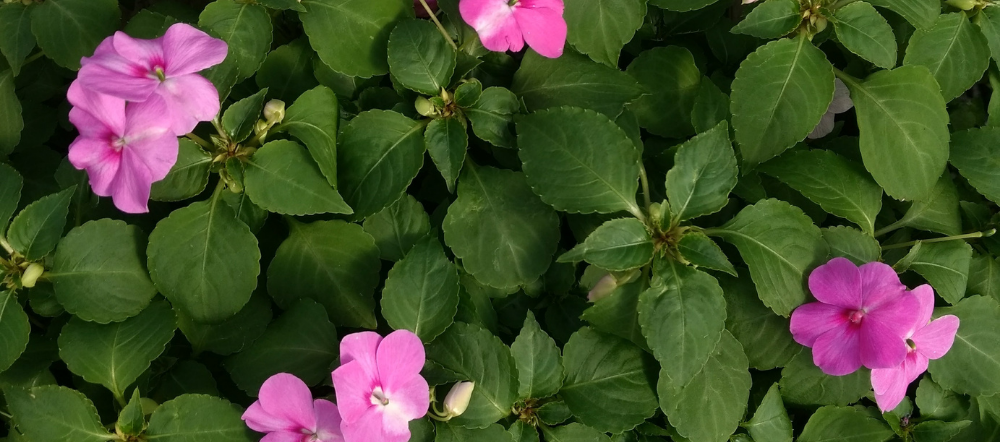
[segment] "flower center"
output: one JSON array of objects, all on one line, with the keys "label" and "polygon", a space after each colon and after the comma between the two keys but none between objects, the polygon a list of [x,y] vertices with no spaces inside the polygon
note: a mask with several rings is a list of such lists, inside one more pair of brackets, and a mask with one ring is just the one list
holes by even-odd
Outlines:
[{"label": "flower center", "polygon": [[158,65],[153,67],[153,72],[152,72],[155,76],[160,82],[164,82],[166,79],[164,70],[163,66]]},{"label": "flower center", "polygon": [[125,138],[120,138],[116,137],[112,139],[111,144],[112,148],[117,152],[120,152],[123,148],[127,146],[128,142]]},{"label": "flower center", "polygon": [[511,7],[517,4],[519,0],[509,0],[508,5],[508,6],[512,6]]},{"label": "flower center", "polygon": [[915,342],[911,339],[906,339],[906,343],[908,347],[908,351],[912,352],[912,351],[916,350],[916,346]]},{"label": "flower center", "polygon": [[379,385],[373,391],[371,397],[371,403],[374,405],[381,405],[385,406],[389,404],[389,400],[388,398]]},{"label": "flower center", "polygon": [[858,310],[851,312],[848,317],[849,321],[855,324],[859,324],[862,320],[865,314],[866,313],[862,310]]}]

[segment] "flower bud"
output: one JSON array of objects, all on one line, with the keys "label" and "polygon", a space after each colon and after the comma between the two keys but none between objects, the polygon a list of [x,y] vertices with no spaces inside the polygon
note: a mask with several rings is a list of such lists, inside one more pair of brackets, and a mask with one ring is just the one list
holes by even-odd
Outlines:
[{"label": "flower bud", "polygon": [[24,271],[21,276],[21,285],[26,288],[31,288],[35,286],[38,279],[44,272],[44,267],[37,263],[31,263]]},{"label": "flower bud", "polygon": [[267,122],[273,125],[281,122],[285,116],[285,104],[283,101],[274,99],[269,101],[265,106],[263,112],[264,117],[267,119]]},{"label": "flower bud", "polygon": [[598,281],[590,291],[588,294],[588,302],[595,302],[606,297],[612,293],[618,286],[616,278],[611,274],[607,274]]},{"label": "flower bud", "polygon": [[827,27],[828,25],[828,19],[825,17],[819,16],[814,24],[817,33],[823,32]]},{"label": "flower bud", "polygon": [[268,124],[266,121],[262,120],[258,120],[255,124],[254,131],[255,134],[259,134],[264,131],[268,130]]},{"label": "flower bud", "polygon": [[974,9],[977,4],[977,0],[947,0],[946,3],[959,9],[967,11]]},{"label": "flower bud", "polygon": [[459,382],[453,386],[445,398],[444,403],[444,409],[449,417],[457,417],[465,412],[469,405],[474,388],[474,382]]},{"label": "flower bud", "polygon": [[432,116],[436,114],[436,110],[433,104],[427,98],[423,97],[418,97],[415,102],[415,107],[417,111],[420,115],[427,116]]}]

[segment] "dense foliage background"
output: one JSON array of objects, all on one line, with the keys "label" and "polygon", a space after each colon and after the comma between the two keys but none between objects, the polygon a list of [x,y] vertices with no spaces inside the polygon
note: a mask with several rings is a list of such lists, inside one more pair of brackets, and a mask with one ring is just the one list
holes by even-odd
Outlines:
[{"label": "dense foliage background", "polygon": [[[440,0],[438,17],[454,45],[407,0],[220,0],[214,1],[6,0],[0,9],[0,188],[0,382],[8,441],[96,441],[229,442],[259,440],[239,419],[265,379],[278,372],[293,373],[311,385],[316,396],[332,395],[330,372],[337,364],[339,337],[357,330],[410,329],[426,343],[428,361],[422,374],[442,398],[456,380],[476,382],[469,411],[447,422],[412,421],[413,441],[791,441],[1000,441],[1000,241],[993,234],[1000,200],[1000,100],[993,99],[1000,78],[1000,7],[989,0],[769,0],[749,5],[720,0],[566,0],[568,42],[562,57],[489,52],[458,13],[458,0]],[[176,22],[190,23],[230,44],[227,61],[203,73],[221,92],[223,114],[180,141],[180,156],[166,179],[154,185],[148,214],[126,215],[91,192],[87,177],[65,159],[76,132],[67,120],[66,88],[97,44],[120,28],[137,38],[155,38]],[[950,354],[934,362],[898,408],[883,415],[875,408],[867,369],[842,377],[825,376],[789,332],[789,313],[811,298],[804,282],[811,269],[833,257],[890,263],[910,287],[929,281],[939,297],[936,315],[955,314],[962,322]],[[831,134],[808,140],[834,99],[837,77],[848,89],[855,109],[839,114]],[[276,99],[288,105],[281,119],[261,116],[265,102]]]}]

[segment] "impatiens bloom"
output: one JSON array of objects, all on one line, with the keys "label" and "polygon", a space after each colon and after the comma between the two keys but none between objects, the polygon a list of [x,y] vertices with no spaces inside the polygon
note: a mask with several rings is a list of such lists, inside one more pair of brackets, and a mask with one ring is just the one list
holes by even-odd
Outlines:
[{"label": "impatiens bloom", "polygon": [[272,376],[264,382],[259,391],[258,398],[245,412],[242,417],[248,427],[257,432],[268,433],[260,442],[343,442],[340,429],[341,419],[336,405],[326,400],[320,399],[313,400],[307,385],[293,374],[280,373]]},{"label": "impatiens bloom", "polygon": [[871,380],[878,406],[884,412],[894,409],[902,400],[909,384],[918,378],[927,368],[930,359],[938,359],[950,350],[959,326],[959,319],[952,315],[945,315],[931,322],[934,304],[934,290],[928,285],[923,285],[914,289],[911,296],[918,300],[917,323],[908,330],[904,337],[907,343],[907,355],[899,366],[893,368],[877,369],[872,370]]},{"label": "impatiens bloom", "polygon": [[829,134],[833,131],[835,124],[835,116],[848,111],[853,108],[853,102],[850,96],[850,92],[846,85],[838,78],[835,81],[835,88],[834,97],[827,111],[822,118],[820,122],[808,136],[809,139],[819,139]]},{"label": "impatiens bloom", "polygon": [[550,58],[557,58],[562,55],[567,35],[567,26],[563,17],[564,5],[562,0],[462,0],[458,4],[463,20],[476,30],[484,47],[492,51],[504,52],[508,50],[516,52],[520,51],[526,43],[540,55]]},{"label": "impatiens bloom", "polygon": [[196,73],[222,62],[226,57],[228,49],[227,44],[187,24],[179,23],[170,27],[163,37],[152,40],[135,39],[122,32],[118,32],[101,43],[92,57],[83,59],[78,78],[83,88],[133,102],[144,102],[150,100],[164,100],[172,132],[178,136],[189,132],[201,121],[208,121],[215,117],[220,108],[219,95],[213,84]]},{"label": "impatiens bloom", "polygon": [[919,301],[908,293],[893,269],[884,263],[872,262],[858,267],[845,258],[835,258],[811,272],[808,283],[810,290],[818,302],[802,305],[792,312],[790,330],[798,343],[812,348],[814,362],[826,374],[839,376],[849,374],[864,366],[872,369],[897,367],[907,355],[907,345],[903,337],[916,321],[915,312],[919,307]]},{"label": "impatiens bloom", "polygon": [[346,440],[352,442],[404,442],[410,439],[409,421],[423,417],[429,409],[429,388],[427,382],[419,374],[425,362],[424,346],[416,335],[406,330],[398,330],[383,338],[375,332],[364,332],[348,335],[341,342],[340,352],[342,365],[333,372],[333,381],[343,423],[341,427]]},{"label": "impatiens bloom", "polygon": [[82,87],[78,80],[69,87],[68,98],[73,107],[69,114],[70,121],[78,128],[80,135],[69,147],[69,160],[74,167],[87,170],[92,190],[98,195],[112,197],[115,205],[122,211],[130,213],[140,213],[148,211],[147,206],[152,183],[164,178],[176,161],[178,153],[178,140],[170,130],[163,117],[167,111],[165,104],[162,100],[126,104],[125,100],[93,92]]}]

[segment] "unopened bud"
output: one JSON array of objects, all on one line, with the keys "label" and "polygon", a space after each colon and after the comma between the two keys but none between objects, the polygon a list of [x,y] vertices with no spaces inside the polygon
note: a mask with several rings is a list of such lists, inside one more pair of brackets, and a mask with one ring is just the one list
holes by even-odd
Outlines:
[{"label": "unopened bud", "polygon": [[44,272],[44,267],[37,263],[32,263],[24,271],[21,276],[21,285],[26,288],[31,288],[35,286],[38,279]]},{"label": "unopened bud", "polygon": [[607,274],[598,281],[590,291],[588,294],[588,302],[596,302],[610,295],[618,287],[618,283],[615,277],[611,274]]},{"label": "unopened bud", "polygon": [[469,405],[474,388],[474,382],[459,382],[453,386],[445,398],[444,403],[444,407],[445,411],[449,417],[455,417],[459,416],[465,412]]},{"label": "unopened bud", "polygon": [[418,97],[415,101],[415,107],[417,111],[420,115],[427,116],[432,116],[436,114],[436,110],[433,104],[427,98],[423,97]]},{"label": "unopened bud", "polygon": [[254,130],[255,134],[259,134],[264,131],[268,129],[268,124],[266,121],[262,120],[258,120],[255,124]]},{"label": "unopened bud", "polygon": [[264,106],[263,114],[269,123],[273,125],[281,122],[285,116],[285,104],[282,100],[271,100]]},{"label": "unopened bud", "polygon": [[946,3],[959,9],[965,10],[966,11],[974,9],[977,4],[977,0],[947,0]]},{"label": "unopened bud", "polygon": [[828,22],[828,21],[826,17],[819,16],[814,25],[817,34],[818,33],[822,32],[827,28]]}]

